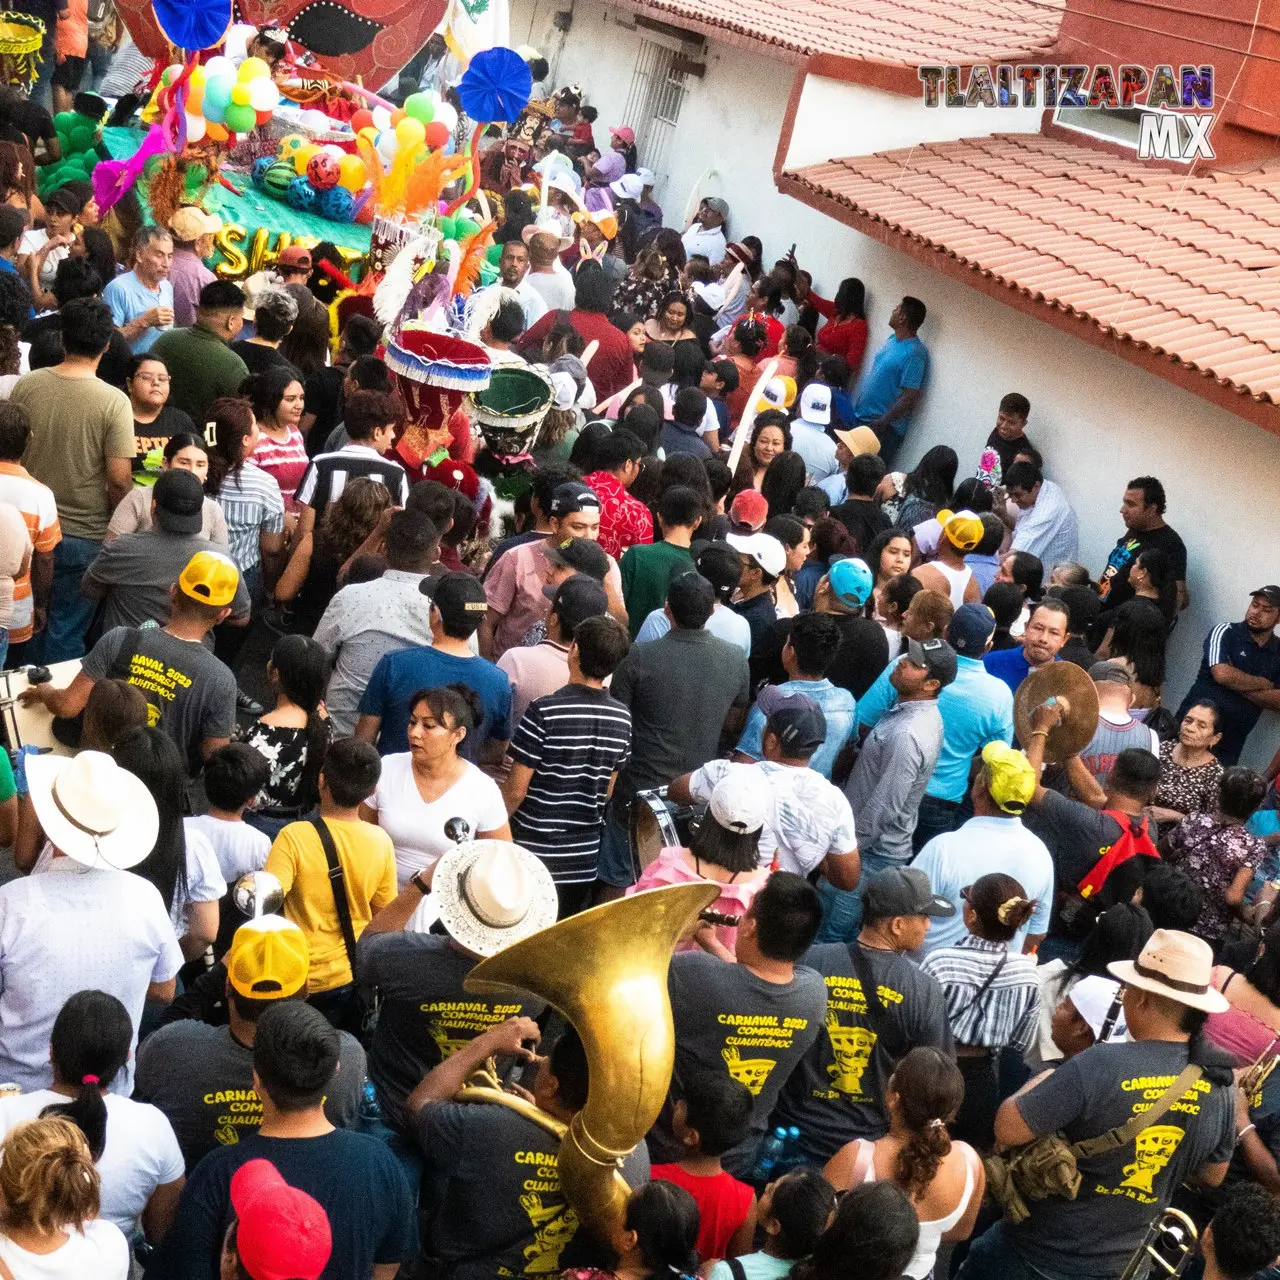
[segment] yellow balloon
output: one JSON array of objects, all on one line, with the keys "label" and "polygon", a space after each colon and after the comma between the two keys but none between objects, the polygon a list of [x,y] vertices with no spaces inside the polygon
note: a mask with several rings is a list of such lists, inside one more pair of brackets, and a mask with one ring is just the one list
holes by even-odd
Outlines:
[{"label": "yellow balloon", "polygon": [[314,144],[306,144],[293,152],[293,161],[296,173],[301,176],[306,173],[307,165],[312,156],[319,152],[321,148]]},{"label": "yellow balloon", "polygon": [[238,105],[249,105],[250,101],[250,91],[247,84],[238,83],[232,88],[231,95],[231,102]]},{"label": "yellow balloon", "polygon": [[360,191],[367,182],[367,173],[363,160],[356,155],[346,154],[339,161],[339,182],[341,186],[352,192]]},{"label": "yellow balloon", "polygon": [[206,73],[204,67],[199,65],[193,68],[188,81],[189,85],[204,85],[206,78]]},{"label": "yellow balloon", "polygon": [[246,228],[237,224],[225,224],[214,236],[214,244],[224,258],[214,268],[215,275],[221,279],[235,279],[245,275],[248,265],[248,260],[241,247],[246,243],[248,236]]},{"label": "yellow balloon", "polygon": [[238,80],[244,83],[270,75],[270,66],[263,60],[256,57],[248,57],[240,65],[238,72]]},{"label": "yellow balloon", "polygon": [[367,138],[371,143],[375,142],[378,135],[378,130],[373,126],[366,126],[359,131],[358,136]]},{"label": "yellow balloon", "polygon": [[396,125],[395,134],[398,142],[402,148],[413,148],[425,142],[425,126],[417,118],[407,116]]}]

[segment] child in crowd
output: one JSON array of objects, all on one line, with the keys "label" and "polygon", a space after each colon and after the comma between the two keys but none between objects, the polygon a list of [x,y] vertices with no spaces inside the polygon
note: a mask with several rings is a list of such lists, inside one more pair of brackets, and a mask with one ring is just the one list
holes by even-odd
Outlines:
[{"label": "child in crowd", "polygon": [[[755,1218],[764,1235],[761,1250],[737,1257],[732,1262],[718,1261],[708,1274],[708,1280],[778,1280],[789,1273],[794,1264],[811,1254],[834,1214],[835,1190],[815,1169],[801,1168],[788,1173],[766,1187],[756,1207]],[[655,1167],[653,1176],[659,1176]]]},{"label": "child in crowd", "polygon": [[245,743],[232,742],[214,751],[204,765],[204,785],[209,807],[207,814],[184,819],[184,824],[201,832],[213,847],[224,879],[232,886],[243,875],[264,868],[271,844],[270,836],[246,823],[243,816],[246,806],[266,785],[270,776],[270,764],[259,751]]},{"label": "child in crowd", "polygon": [[731,359],[723,358],[708,363],[701,376],[700,388],[708,398],[709,404],[716,415],[722,440],[727,438],[729,423],[729,410],[726,397],[736,392],[740,384],[738,368]]},{"label": "child in crowd", "polygon": [[653,1165],[650,1176],[675,1183],[686,1189],[696,1201],[701,1217],[696,1249],[702,1259],[733,1258],[748,1251],[753,1243],[756,1223],[756,1197],[751,1187],[724,1171],[719,1156],[743,1139],[750,1125],[753,1101],[750,1091],[738,1081],[720,1072],[700,1071],[685,1086],[684,1097],[674,1105],[673,1132],[686,1153],[679,1162]]},{"label": "child in crowd", "polygon": [[568,147],[570,154],[577,158],[597,149],[593,133],[593,126],[598,117],[597,109],[589,105],[583,105],[578,110],[576,123],[573,127]]}]

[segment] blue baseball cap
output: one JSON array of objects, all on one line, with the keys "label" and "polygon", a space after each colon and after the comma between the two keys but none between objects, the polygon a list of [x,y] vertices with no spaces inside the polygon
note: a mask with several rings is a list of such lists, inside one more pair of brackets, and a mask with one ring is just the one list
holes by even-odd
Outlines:
[{"label": "blue baseball cap", "polygon": [[954,613],[948,627],[946,639],[957,654],[979,659],[985,653],[988,641],[996,629],[996,621],[993,613],[985,604],[967,603],[962,605]]},{"label": "blue baseball cap", "polygon": [[865,562],[856,558],[847,558],[835,562],[829,569],[828,580],[831,592],[840,603],[855,608],[863,606],[871,595],[874,585],[873,573]]}]

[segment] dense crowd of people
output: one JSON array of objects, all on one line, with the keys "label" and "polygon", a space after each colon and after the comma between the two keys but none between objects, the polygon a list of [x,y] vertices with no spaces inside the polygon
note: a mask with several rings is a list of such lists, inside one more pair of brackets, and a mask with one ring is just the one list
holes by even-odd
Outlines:
[{"label": "dense crowd of people", "polygon": [[[1079,564],[1078,524],[1113,520],[1110,510],[1078,510],[1033,442],[1032,405],[1016,390],[981,408],[995,423],[894,470],[929,382],[926,302],[898,300],[882,342],[867,331],[868,285],[826,267],[830,301],[792,253],[770,266],[744,212],[708,196],[687,227],[669,226],[625,126],[596,148],[594,109],[572,88],[547,97],[534,144],[489,149],[485,174],[502,196],[499,275],[469,310],[493,367],[539,368],[556,395],[523,457],[498,459],[464,408],[414,469],[396,451],[410,416],[378,322],[353,315],[332,346],[318,250],[293,246],[252,283],[214,278],[204,265],[218,221],[192,204],[163,225],[100,228],[91,190],[63,186],[43,204],[0,166],[0,622],[5,669],[28,672],[19,715],[48,718],[60,752],[0,751],[0,833],[20,874],[0,888],[0,1085],[0,1235],[0,1276],[178,1280],[538,1276],[795,1280],[1114,1280],[1171,1205],[1197,1224],[1193,1268],[1211,1280],[1248,1280],[1280,1257],[1280,926],[1280,755],[1261,773],[1238,763],[1263,710],[1280,710],[1280,585],[1262,585],[1205,638],[1199,675],[1181,700],[1165,688],[1165,644],[1189,603],[1187,551],[1157,476],[1117,484],[1118,537],[1105,565]],[[632,1193],[606,1239],[565,1195],[557,1152],[594,1086],[582,1037],[537,992],[470,992],[474,965],[592,906],[687,883],[715,886],[715,914],[678,942],[668,977],[676,1062],[662,1114],[619,1168]],[[457,1096],[489,1060],[534,1112]],[[1070,751],[1057,747],[1080,723],[1065,671],[1099,706]],[[0,101],[0,123],[21,131],[17,99]]]}]

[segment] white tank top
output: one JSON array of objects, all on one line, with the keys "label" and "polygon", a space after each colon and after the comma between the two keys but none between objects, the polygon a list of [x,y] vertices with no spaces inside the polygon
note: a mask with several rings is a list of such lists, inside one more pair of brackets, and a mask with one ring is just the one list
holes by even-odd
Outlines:
[{"label": "white tank top", "polygon": [[[959,1146],[965,1165],[965,1182],[958,1205],[951,1213],[942,1218],[929,1221],[920,1220],[918,1241],[915,1253],[902,1274],[910,1280],[925,1280],[933,1270],[938,1249],[944,1234],[955,1226],[965,1214],[974,1191],[974,1166],[977,1156],[967,1144]],[[859,1138],[860,1158],[865,1151],[868,1162],[864,1183],[871,1183],[877,1181],[872,1142]]]},{"label": "white tank top", "polygon": [[949,585],[949,596],[954,609],[958,609],[964,602],[964,593],[969,581],[972,577],[972,569],[966,566],[956,570],[938,560],[930,561],[929,567],[938,571],[945,577]]}]

